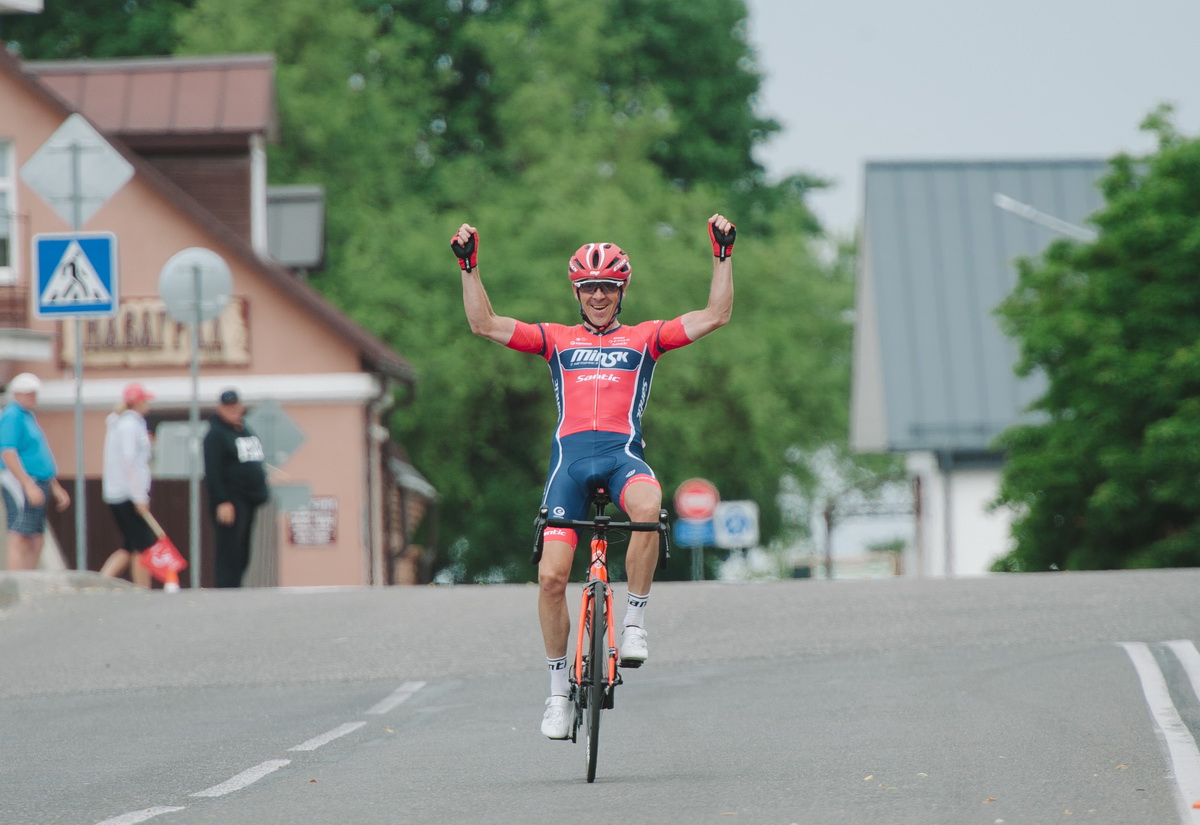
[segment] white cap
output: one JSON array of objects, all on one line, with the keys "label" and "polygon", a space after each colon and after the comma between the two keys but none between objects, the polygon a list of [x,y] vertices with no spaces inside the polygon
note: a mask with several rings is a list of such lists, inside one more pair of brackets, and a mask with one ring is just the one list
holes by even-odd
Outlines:
[{"label": "white cap", "polygon": [[11,394],[24,393],[36,393],[41,387],[41,381],[37,376],[31,373],[25,372],[17,375],[8,383],[8,389]]}]

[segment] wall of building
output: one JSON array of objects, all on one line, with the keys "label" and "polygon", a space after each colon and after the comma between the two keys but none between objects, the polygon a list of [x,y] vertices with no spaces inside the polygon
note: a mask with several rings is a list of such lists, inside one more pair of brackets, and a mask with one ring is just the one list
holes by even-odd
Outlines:
[{"label": "wall of building", "polygon": [[[1011,518],[1006,510],[988,511],[988,505],[998,494],[999,472],[991,469],[953,469],[948,474],[939,469],[936,454],[929,452],[906,453],[906,464],[909,475],[918,480],[920,495],[916,525],[916,540],[906,553],[905,569],[918,576],[936,578],[981,575],[987,573],[992,563],[1011,549]],[[951,516],[947,523],[947,505]]]},{"label": "wall of building", "polygon": [[251,208],[250,159],[246,151],[240,153],[210,153],[206,155],[155,153],[146,157],[151,163],[191,195],[248,243],[251,237]]},{"label": "wall of building", "polygon": [[[306,440],[283,468],[277,480],[302,479],[309,485],[311,494],[325,509],[331,501],[336,507],[333,514],[336,537],[333,544],[305,544],[303,535],[288,536],[290,514],[283,514],[280,538],[280,579],[297,585],[339,585],[364,583],[368,578],[367,559],[363,553],[349,551],[367,546],[369,538],[362,533],[366,522],[366,485],[368,469],[366,464],[365,441],[353,442],[363,438],[364,411],[344,406],[311,405],[290,405],[284,408],[306,434]],[[310,540],[322,543],[326,537],[319,534]]]}]

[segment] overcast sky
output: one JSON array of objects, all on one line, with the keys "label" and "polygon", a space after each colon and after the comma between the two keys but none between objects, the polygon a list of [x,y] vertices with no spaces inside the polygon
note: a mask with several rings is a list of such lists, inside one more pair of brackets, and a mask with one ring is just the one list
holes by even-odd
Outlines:
[{"label": "overcast sky", "polygon": [[801,170],[835,180],[833,190],[809,201],[828,228],[842,235],[853,231],[862,209],[862,167],[867,160],[1108,157],[1119,151],[1146,152],[1155,144],[1137,128],[1147,113],[1162,100],[1176,103],[1176,125],[1188,135],[1200,135],[1200,0],[906,0],[746,0],[750,15],[750,39],[766,74],[760,109],[785,127],[757,156],[773,179]]}]

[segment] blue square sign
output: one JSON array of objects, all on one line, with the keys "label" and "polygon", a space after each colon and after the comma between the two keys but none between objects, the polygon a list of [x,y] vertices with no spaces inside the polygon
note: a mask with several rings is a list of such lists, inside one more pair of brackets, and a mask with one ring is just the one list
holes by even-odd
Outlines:
[{"label": "blue square sign", "polygon": [[674,539],[676,544],[686,547],[703,547],[715,545],[714,523],[712,519],[699,520],[677,519],[674,526]]},{"label": "blue square sign", "polygon": [[35,279],[32,298],[34,317],[41,318],[103,317],[115,315],[119,302],[117,256],[117,239],[114,233],[59,233],[35,235],[33,242],[33,268]]}]

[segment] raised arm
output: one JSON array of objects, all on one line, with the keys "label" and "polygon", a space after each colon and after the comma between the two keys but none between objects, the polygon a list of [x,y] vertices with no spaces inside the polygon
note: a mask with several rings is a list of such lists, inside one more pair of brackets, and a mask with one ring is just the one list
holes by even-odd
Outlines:
[{"label": "raised arm", "polygon": [[736,232],[733,224],[720,214],[715,214],[708,220],[708,228],[714,251],[713,272],[708,303],[705,308],[684,314],[681,318],[685,332],[690,340],[696,341],[728,323],[732,313],[734,293],[731,256]]},{"label": "raised arm", "polygon": [[497,315],[494,311],[480,277],[477,261],[479,240],[477,230],[465,222],[452,238],[451,245],[459,261],[462,270],[463,298],[467,318],[473,333],[505,345],[511,340],[516,328],[516,319]]}]

